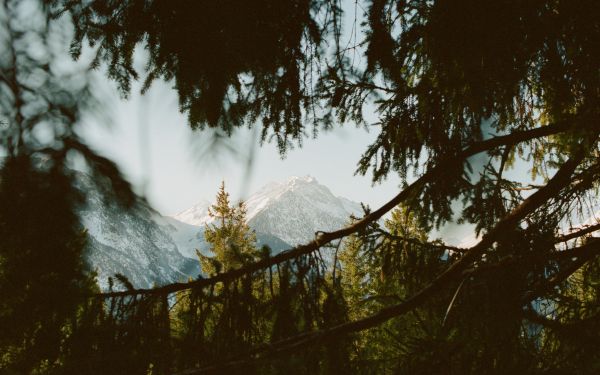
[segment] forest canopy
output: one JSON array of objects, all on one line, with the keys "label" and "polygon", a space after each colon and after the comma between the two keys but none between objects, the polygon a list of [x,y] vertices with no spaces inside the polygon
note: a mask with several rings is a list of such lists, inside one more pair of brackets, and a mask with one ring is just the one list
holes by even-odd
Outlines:
[{"label": "forest canopy", "polygon": [[[317,373],[594,374],[600,371],[599,244],[593,234],[600,226],[594,218],[598,210],[600,103],[600,3],[593,0],[478,1],[474,0],[382,0],[347,2],[324,0],[255,1],[111,0],[49,0],[38,3],[44,26],[69,18],[75,32],[69,49],[76,60],[89,45],[94,53],[90,68],[104,67],[125,98],[130,94],[133,81],[142,80],[144,91],[156,80],[172,81],[192,129],[215,128],[227,135],[244,126],[260,128],[263,141],[276,141],[281,154],[319,132],[346,125],[365,127],[378,136],[361,154],[356,173],[370,174],[375,183],[395,173],[403,180],[399,193],[386,204],[350,219],[347,228],[316,234],[314,241],[277,254],[254,248],[244,217],[243,205],[231,207],[223,186],[217,207],[224,226],[212,228],[206,239],[213,242],[215,258],[201,259],[207,272],[196,280],[139,290],[124,281],[125,289],[93,294],[79,262],[82,237],[68,212],[68,202],[57,201],[64,213],[68,247],[47,246],[71,259],[69,272],[55,271],[81,287],[61,306],[51,305],[25,323],[35,327],[55,310],[52,337],[31,329],[2,340],[0,363],[14,373],[178,373]],[[17,1],[2,0],[5,54],[1,59],[2,114],[10,124],[3,134],[3,150],[29,168],[35,153],[50,156],[49,168],[30,168],[40,178],[68,175],[62,163],[68,150],[80,153],[127,198],[127,186],[112,163],[94,154],[71,132],[89,88],[85,85],[65,86],[51,68],[51,57],[33,58],[18,40],[34,33],[43,46],[45,29],[23,32],[27,24],[9,17],[16,14]],[[14,206],[0,205],[0,232],[4,241],[0,258],[0,288],[7,287],[23,261],[18,248],[35,246],[21,240],[28,234],[11,229]],[[454,220],[475,225],[476,244],[462,249],[430,238],[431,229]],[[6,162],[0,192],[7,203],[20,189],[36,196],[55,187],[37,184],[15,189],[15,173]],[[46,120],[61,130],[50,148],[36,141],[31,129]],[[26,300],[15,299],[0,302],[0,324],[9,324]],[[133,69],[136,47],[148,50],[148,60],[143,72]],[[32,71],[46,77],[42,86],[31,84]],[[532,176],[515,178],[510,168],[530,171]],[[46,103],[36,111],[24,110],[27,102]],[[36,280],[17,284],[23,291],[39,284]],[[47,351],[53,342],[61,342],[59,350]],[[485,163],[474,162],[474,155],[483,156]]]}]

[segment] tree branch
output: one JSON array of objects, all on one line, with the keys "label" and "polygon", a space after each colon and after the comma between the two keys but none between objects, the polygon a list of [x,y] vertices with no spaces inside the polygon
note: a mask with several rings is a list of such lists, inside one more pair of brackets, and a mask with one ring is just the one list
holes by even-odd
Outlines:
[{"label": "tree branch", "polygon": [[391,240],[410,243],[419,246],[427,247],[455,252],[462,253],[467,249],[458,247],[447,245],[443,243],[427,242],[427,241],[423,242],[416,238],[407,237],[395,235],[392,234],[380,229],[374,231],[384,237]]},{"label": "tree branch", "polygon": [[573,239],[578,238],[590,233],[600,230],[600,223],[599,223],[592,225],[588,226],[583,229],[566,234],[561,236],[556,239],[556,242],[566,242]]},{"label": "tree branch", "polygon": [[472,247],[455,263],[425,287],[411,297],[396,305],[385,308],[366,318],[351,322],[344,323],[333,327],[313,332],[309,332],[281,340],[259,348],[251,353],[228,362],[208,366],[198,369],[192,369],[181,372],[175,375],[188,375],[204,373],[222,373],[226,369],[242,366],[257,360],[261,360],[292,352],[298,349],[309,345],[313,346],[340,336],[374,327],[390,319],[411,311],[462,277],[462,272],[502,235],[513,228],[524,218],[560,192],[560,190],[570,183],[570,178],[577,167],[584,157],[583,148],[580,148],[578,153],[564,163],[547,185],[530,196],[511,212],[501,220],[487,233],[483,237],[478,244]]},{"label": "tree branch", "polygon": [[546,317],[539,314],[532,309],[528,308],[523,311],[524,318],[529,321],[533,323],[541,325],[547,328],[554,329],[572,329],[576,326],[586,324],[586,323],[600,318],[600,314],[596,314],[589,317],[583,319],[564,322]]},{"label": "tree branch", "polygon": [[[420,187],[432,181],[449,168],[463,163],[465,159],[476,154],[504,145],[510,145],[529,140],[563,132],[570,129],[571,125],[565,122],[555,124],[522,131],[518,131],[507,135],[495,137],[484,141],[476,142],[466,148],[459,154],[449,158],[434,167],[378,209],[365,216],[353,224],[341,229],[331,232],[321,232],[313,241],[282,252],[274,256],[243,267],[207,278],[203,278],[187,283],[175,283],[152,289],[138,289],[130,291],[114,292],[97,294],[99,298],[104,298],[143,294],[158,294],[171,293],[190,288],[202,287],[234,279],[299,257],[310,253],[318,249],[322,246],[334,240],[342,238],[364,229],[371,223],[377,221],[385,214],[417,192]],[[539,195],[539,190],[528,199]]]},{"label": "tree branch", "polygon": [[522,298],[522,303],[526,304],[535,299],[559,285],[589,261],[600,255],[600,245],[598,241],[594,241],[586,246],[578,247],[580,255],[569,264],[562,268],[550,278],[540,283],[533,290],[526,292]]}]

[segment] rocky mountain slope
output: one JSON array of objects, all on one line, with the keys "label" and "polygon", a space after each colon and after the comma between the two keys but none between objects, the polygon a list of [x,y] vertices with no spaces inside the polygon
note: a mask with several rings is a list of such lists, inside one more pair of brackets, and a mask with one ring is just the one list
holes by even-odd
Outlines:
[{"label": "rocky mountain slope", "polygon": [[88,175],[80,174],[76,183],[77,187],[86,193],[86,203],[79,208],[81,223],[88,233],[88,246],[86,257],[90,266],[98,272],[98,281],[104,290],[108,284],[108,277],[118,273],[125,275],[135,287],[146,287],[184,280],[191,276],[197,276],[197,263],[185,257],[180,253],[177,245],[170,235],[168,224],[159,213],[141,200],[132,208],[126,209],[118,204],[108,189],[104,189],[102,184],[95,184]]},{"label": "rocky mountain slope", "polygon": [[[208,214],[209,202],[202,202],[173,217],[162,216],[141,199],[133,208],[128,210],[118,205],[108,189],[93,183],[89,176],[81,174],[76,185],[87,194],[87,202],[78,210],[83,224],[89,235],[87,260],[98,273],[98,279],[102,288],[106,290],[108,277],[118,273],[126,275],[135,287],[148,287],[187,279],[200,273],[196,250],[210,256],[208,244],[204,240],[204,228],[213,221]],[[359,204],[333,195],[327,187],[318,183],[313,177],[292,177],[283,182],[269,183],[246,200],[249,226],[256,231],[258,246],[268,245],[274,253],[311,240],[317,230],[330,231],[346,225],[351,214],[360,215],[362,211]]]},{"label": "rocky mountain slope", "polygon": [[[196,250],[198,250],[205,255],[210,256],[209,246],[204,237],[205,225],[201,226],[192,225],[182,222],[170,217],[162,217],[161,220],[165,221],[169,224],[165,229],[173,239],[177,246],[180,253],[185,257],[196,260],[197,259]],[[273,253],[277,253],[283,250],[290,248],[290,244],[271,234],[262,232],[256,231],[257,245],[261,247],[265,245],[270,247]]]}]

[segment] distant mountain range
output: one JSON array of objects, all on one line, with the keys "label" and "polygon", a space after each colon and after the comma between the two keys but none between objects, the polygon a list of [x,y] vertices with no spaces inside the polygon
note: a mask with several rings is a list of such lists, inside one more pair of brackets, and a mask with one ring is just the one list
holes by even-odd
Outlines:
[{"label": "distant mountain range", "polygon": [[[297,245],[312,239],[318,230],[329,231],[347,224],[350,214],[361,215],[362,209],[360,204],[341,197],[335,197],[327,187],[318,183],[316,179],[310,176],[300,177],[293,176],[282,182],[272,182],[266,185],[246,199],[247,217],[249,225],[259,233],[269,234],[278,238],[291,245]],[[213,221],[207,213],[211,203],[207,201],[203,201],[172,217],[174,219],[187,224],[201,227]]]},{"label": "distant mountain range", "polygon": [[[208,214],[209,201],[203,201],[172,217],[163,216],[141,199],[134,208],[127,210],[117,205],[107,189],[97,189],[88,176],[81,175],[76,185],[87,193],[87,203],[78,210],[82,221],[89,235],[87,258],[89,264],[97,271],[100,284],[103,289],[107,288],[107,278],[118,272],[128,277],[135,287],[148,287],[197,277],[200,271],[195,249],[206,255],[210,255],[208,244],[204,240],[205,226],[213,220]],[[351,214],[359,216],[363,213],[360,204],[332,194],[326,186],[319,184],[312,176],[292,177],[282,182],[271,182],[246,199],[248,224],[256,231],[258,246],[268,245],[274,253],[311,240],[317,231],[330,231],[346,225]]]}]

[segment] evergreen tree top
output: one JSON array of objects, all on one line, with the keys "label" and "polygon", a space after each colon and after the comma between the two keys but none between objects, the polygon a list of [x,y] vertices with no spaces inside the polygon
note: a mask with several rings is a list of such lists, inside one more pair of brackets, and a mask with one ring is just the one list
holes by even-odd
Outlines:
[{"label": "evergreen tree top", "polygon": [[246,220],[246,211],[242,201],[237,205],[230,206],[229,195],[225,189],[225,184],[223,180],[216,197],[216,203],[209,208],[209,215],[215,219],[215,224],[209,224],[205,230],[204,235],[206,240],[210,246],[210,251],[215,255],[211,259],[198,253],[200,258],[203,272],[209,275],[238,268],[250,263],[258,258],[258,251],[256,247],[256,235],[249,227]]}]

